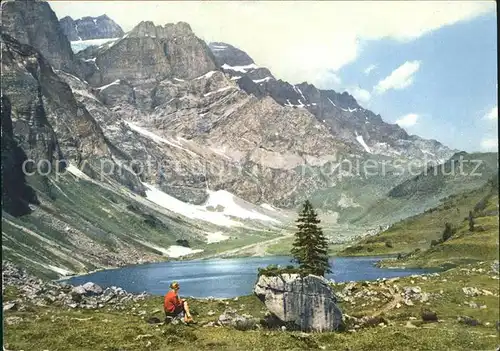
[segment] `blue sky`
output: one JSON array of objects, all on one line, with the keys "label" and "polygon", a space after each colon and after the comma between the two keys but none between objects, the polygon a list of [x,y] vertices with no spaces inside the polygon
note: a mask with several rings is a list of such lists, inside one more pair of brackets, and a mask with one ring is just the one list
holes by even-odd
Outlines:
[{"label": "blue sky", "polygon": [[[330,83],[341,90],[353,91],[354,87],[363,89],[370,93],[370,98],[359,103],[376,113],[380,113],[384,120],[394,123],[409,114],[418,115],[401,123],[409,133],[438,140],[448,146],[467,151],[480,151],[496,149],[493,140],[497,138],[497,118],[484,118],[497,104],[497,43],[496,14],[488,14],[472,20],[441,28],[410,42],[400,42],[387,39],[361,42],[361,51],[357,59],[336,72],[342,82]],[[390,89],[380,94],[374,93],[374,87],[392,72],[407,61],[418,62],[418,69],[411,75],[413,83],[401,89]],[[367,75],[365,71],[370,65],[372,69]]]}]

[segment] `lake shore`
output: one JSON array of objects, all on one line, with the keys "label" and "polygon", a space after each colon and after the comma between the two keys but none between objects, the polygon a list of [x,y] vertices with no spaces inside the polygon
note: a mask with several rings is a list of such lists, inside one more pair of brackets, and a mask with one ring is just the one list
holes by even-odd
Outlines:
[{"label": "lake shore", "polygon": [[[130,351],[157,350],[170,350],[174,344],[176,350],[218,350],[237,351],[274,349],[278,350],[329,349],[374,350],[396,349],[406,351],[439,349],[463,351],[478,350],[494,350],[498,345],[499,300],[498,271],[493,262],[488,261],[470,265],[466,265],[440,273],[433,273],[354,283],[336,283],[332,285],[339,298],[339,308],[353,320],[384,310],[383,318],[372,327],[351,325],[343,332],[307,333],[275,330],[258,329],[243,331],[229,327],[217,326],[218,317],[230,308],[239,314],[262,318],[266,311],[264,304],[252,295],[240,296],[236,298],[222,298],[188,299],[197,325],[192,326],[151,324],[146,321],[154,317],[162,319],[161,308],[163,301],[161,296],[147,296],[138,301],[131,301],[120,306],[108,305],[95,309],[77,308],[73,309],[46,302],[42,307],[29,300],[17,303],[19,307],[25,306],[23,311],[12,309],[4,312],[4,347],[9,350],[45,349],[51,350],[125,349]],[[422,320],[421,312],[424,308],[435,312],[439,320],[428,322]],[[4,294],[5,302],[19,301],[20,291],[9,289]],[[386,309],[393,298],[391,291],[400,291],[402,299],[401,304]],[[471,291],[478,292],[476,296],[468,295]],[[473,303],[487,308],[473,307]]]}]

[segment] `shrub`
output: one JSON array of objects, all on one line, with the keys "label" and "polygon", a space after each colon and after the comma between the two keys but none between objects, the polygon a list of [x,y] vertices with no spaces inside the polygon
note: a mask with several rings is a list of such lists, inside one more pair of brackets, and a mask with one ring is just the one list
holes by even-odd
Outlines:
[{"label": "shrub", "polygon": [[281,267],[273,264],[263,268],[258,268],[258,276],[264,275],[269,276],[275,276],[283,274],[299,274],[303,276],[310,274],[311,272],[307,270],[302,268],[289,265],[285,267]]},{"label": "shrub", "polygon": [[176,240],[176,243],[181,246],[188,247],[190,247],[190,245],[188,241],[189,240],[183,239],[180,239]]},{"label": "shrub", "polygon": [[451,238],[453,234],[453,230],[450,223],[445,223],[445,228],[442,234],[442,241],[444,242]]},{"label": "shrub", "polygon": [[393,245],[391,241],[389,240],[385,242],[385,246],[389,248],[393,248]]}]

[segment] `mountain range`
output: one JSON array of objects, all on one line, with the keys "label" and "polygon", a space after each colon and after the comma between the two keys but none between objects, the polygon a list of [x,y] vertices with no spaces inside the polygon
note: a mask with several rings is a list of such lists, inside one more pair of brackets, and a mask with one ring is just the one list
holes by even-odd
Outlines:
[{"label": "mountain range", "polygon": [[[411,135],[397,125],[384,122],[381,116],[365,109],[349,94],[319,89],[306,82],[294,85],[276,78],[267,68],[258,66],[247,53],[227,43],[204,43],[185,22],[161,25],[144,20],[127,33],[105,15],[74,20],[68,17],[59,20],[46,1],[8,1],[2,7],[2,213],[4,257],[27,265],[35,272],[51,276],[199,253],[207,254],[276,238],[289,232],[297,207],[308,197],[317,206],[325,223],[338,226],[358,223],[358,232],[376,224],[387,224],[430,207],[465,184],[477,188],[486,182],[489,174],[497,172],[498,166],[485,161],[477,171],[486,174],[481,178],[463,177],[450,185],[430,187],[419,195],[418,205],[401,195],[417,175],[406,171],[412,163],[418,174],[428,169],[428,164],[444,165],[459,154],[438,142]],[[104,41],[74,53],[71,42],[97,39]],[[398,198],[374,217],[366,217],[378,204],[392,198]],[[375,164],[376,172],[371,174],[365,167],[353,170],[352,163]],[[347,241],[351,233],[347,231],[339,237]]]}]

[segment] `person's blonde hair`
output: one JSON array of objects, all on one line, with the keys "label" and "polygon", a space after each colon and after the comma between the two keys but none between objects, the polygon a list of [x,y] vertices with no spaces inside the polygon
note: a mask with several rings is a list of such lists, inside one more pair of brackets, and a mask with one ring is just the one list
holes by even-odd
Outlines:
[{"label": "person's blonde hair", "polygon": [[179,283],[175,281],[170,284],[170,288],[173,289],[179,288]]}]

